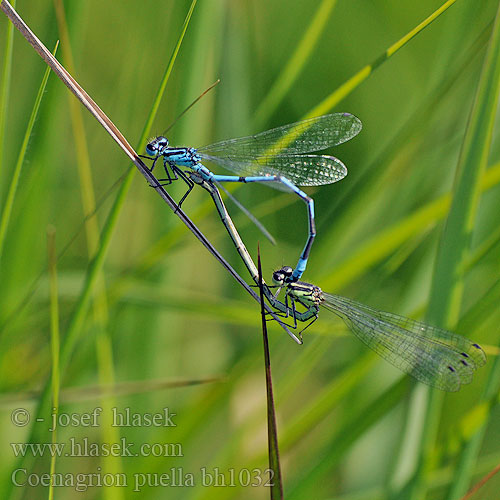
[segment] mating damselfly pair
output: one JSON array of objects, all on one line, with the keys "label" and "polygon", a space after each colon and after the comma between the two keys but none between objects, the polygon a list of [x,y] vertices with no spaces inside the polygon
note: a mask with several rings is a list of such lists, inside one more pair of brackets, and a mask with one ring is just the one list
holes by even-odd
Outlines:
[{"label": "mating damselfly pair", "polygon": [[[377,310],[341,296],[326,294],[319,287],[298,280],[304,272],[315,232],[313,200],[295,185],[318,185],[332,183],[343,178],[348,171],[337,157],[305,154],[347,141],[361,131],[361,122],[349,113],[337,113],[283,126],[252,136],[224,141],[199,149],[170,147],[167,139],[161,135],[148,144],[147,151],[153,158],[152,170],[158,158],[162,158],[167,178],[157,181],[168,184],[181,177],[188,185],[188,190],[181,200],[182,202],[195,184],[199,184],[211,194],[220,217],[255,283],[259,283],[257,269],[234,225],[217,188],[219,182],[270,182],[275,187],[284,188],[296,194],[308,204],[309,226],[308,240],[295,269],[285,266],[273,273],[273,282],[278,291],[273,294],[267,284],[262,283],[266,297],[271,305],[285,317],[291,317],[294,323],[291,328],[298,328],[298,322],[309,322],[294,339],[302,344],[301,332],[318,318],[320,305],[335,313],[360,340],[393,365],[424,383],[446,391],[457,391],[462,384],[470,383],[475,369],[485,364],[486,358],[481,346],[455,333],[401,316]],[[241,175],[239,177],[214,174],[202,163],[206,159]],[[283,303],[277,297],[283,287],[285,292]],[[301,305],[304,310],[299,312],[296,305]],[[188,167],[189,171],[182,171],[181,167]]]}]

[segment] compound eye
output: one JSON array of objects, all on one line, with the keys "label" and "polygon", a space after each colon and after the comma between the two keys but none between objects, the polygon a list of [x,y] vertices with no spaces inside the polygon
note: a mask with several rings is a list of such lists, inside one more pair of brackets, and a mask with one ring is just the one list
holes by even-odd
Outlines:
[{"label": "compound eye", "polygon": [[284,266],[281,270],[281,271],[286,277],[290,277],[293,273],[293,268],[289,266]]},{"label": "compound eye", "polygon": [[164,148],[168,146],[169,142],[167,138],[163,137],[159,137],[158,140],[158,145],[162,148]]},{"label": "compound eye", "polygon": [[155,150],[155,146],[154,143],[150,143],[146,145],[146,152],[150,155],[154,154]]},{"label": "compound eye", "polygon": [[282,285],[284,282],[285,276],[281,270],[279,271],[275,271],[273,274],[272,278],[273,282],[277,285]]}]

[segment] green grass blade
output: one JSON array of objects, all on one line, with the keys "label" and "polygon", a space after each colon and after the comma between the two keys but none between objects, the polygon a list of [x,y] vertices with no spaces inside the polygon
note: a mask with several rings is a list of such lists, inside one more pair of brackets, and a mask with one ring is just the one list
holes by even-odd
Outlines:
[{"label": "green grass blade", "polygon": [[[45,90],[51,68],[47,67],[41,82],[35,101],[27,126],[26,130],[12,177],[5,202],[0,219],[0,262],[1,262],[5,239],[10,220],[15,197],[21,173],[22,167],[24,162],[29,141]],[[58,41],[55,47],[53,53],[55,55],[58,45]],[[12,28],[11,22],[8,29]]]},{"label": "green grass blade", "polygon": [[[482,69],[478,87],[472,108],[458,163],[450,211],[440,242],[431,289],[428,313],[428,320],[433,324],[448,328],[456,323],[458,316],[463,293],[463,274],[473,231],[481,189],[480,182],[486,167],[490,151],[492,135],[500,88],[500,6],[499,6],[488,49]],[[443,396],[435,391],[429,391],[430,396],[423,422],[422,438],[417,453],[417,466],[405,497],[416,500],[424,497],[437,429],[437,425]]]},{"label": "green grass blade", "polygon": [[[3,169],[5,137],[6,124],[10,91],[12,64],[13,38],[14,26],[10,23],[8,23],[6,34],[6,40],[2,70],[2,79],[0,85],[0,173],[2,173]],[[15,8],[16,0],[12,0],[13,7]]]},{"label": "green grass blade", "polygon": [[500,226],[492,233],[475,249],[473,253],[468,260],[466,266],[466,271],[467,271],[473,268],[483,259],[499,244],[500,240]]},{"label": "green grass blade", "polygon": [[413,29],[386,50],[371,63],[365,66],[342,85],[328,96],[308,113],[305,115],[304,119],[315,117],[325,114],[332,110],[335,106],[362,83],[380,66],[423,30],[427,27],[457,1],[455,0],[449,0]]},{"label": "green grass blade", "polygon": [[303,36],[288,62],[272,86],[268,93],[261,102],[255,113],[254,125],[256,130],[261,129],[276,110],[286,94],[290,89],[297,79],[304,66],[310,57],[318,41],[326,26],[331,13],[338,0],[323,0],[320,4],[315,14]]},{"label": "green grass blade", "polygon": [[[79,403],[89,401],[95,402],[104,395],[110,395],[114,397],[121,397],[142,394],[146,394],[159,391],[176,388],[184,388],[197,385],[210,384],[223,381],[223,376],[214,376],[201,379],[195,379],[177,380],[165,379],[145,380],[121,382],[109,386],[100,384],[86,386],[65,388],[60,391],[60,402],[64,404],[75,403]],[[36,400],[39,396],[39,392],[35,391],[29,391],[27,392],[5,393],[0,397],[0,408],[7,408],[13,404],[28,404]]]},{"label": "green grass blade", "polygon": [[[52,371],[51,380],[52,402],[52,414],[58,415],[59,411],[59,397],[60,383],[59,360],[60,345],[59,330],[59,307],[58,296],[57,273],[57,256],[55,242],[55,230],[50,228],[47,235],[48,243],[49,266],[50,286],[50,298],[51,350]],[[56,461],[55,453],[51,458],[50,465],[50,481],[48,499],[53,500],[54,496],[54,477]],[[57,427],[52,430],[51,437],[52,444],[57,443]]]}]

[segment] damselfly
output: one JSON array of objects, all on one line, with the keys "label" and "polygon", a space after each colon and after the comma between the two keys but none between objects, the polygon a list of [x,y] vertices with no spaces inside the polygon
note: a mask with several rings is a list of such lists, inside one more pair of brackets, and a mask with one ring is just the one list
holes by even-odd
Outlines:
[{"label": "damselfly", "polygon": [[[313,200],[296,186],[317,186],[336,182],[347,176],[347,169],[340,160],[332,156],[307,154],[346,142],[358,134],[362,127],[360,120],[351,113],[334,113],[282,126],[251,136],[227,140],[196,149],[191,147],[170,147],[168,139],[162,136],[156,137],[146,147],[146,152],[153,161],[151,171],[155,166],[157,161],[161,156],[167,178],[157,180],[164,184],[169,184],[180,178],[188,185],[188,189],[180,201],[180,206],[194,186],[189,174],[193,172],[199,175],[203,180],[213,182],[261,182],[270,183],[275,188],[293,192],[308,205],[308,237],[295,269],[288,279],[292,281],[299,279],[305,270],[310,251],[316,232]],[[201,161],[209,161],[238,174],[237,176],[217,175],[211,172]],[[184,172],[181,167],[188,167],[190,171]]]},{"label": "damselfly", "polygon": [[[486,360],[484,352],[480,346],[464,337],[446,330],[434,327],[396,314],[380,311],[344,297],[325,293],[317,286],[302,282],[286,282],[293,271],[291,267],[286,266],[273,273],[273,281],[279,287],[285,287],[285,315],[290,314],[295,321],[315,321],[318,316],[320,306],[329,310],[341,318],[347,326],[361,341],[394,366],[424,383],[445,391],[458,391],[461,385],[470,383],[475,369],[485,364]],[[299,312],[296,308],[297,303],[305,307],[305,311]],[[278,301],[272,306],[281,308],[282,303]]]}]

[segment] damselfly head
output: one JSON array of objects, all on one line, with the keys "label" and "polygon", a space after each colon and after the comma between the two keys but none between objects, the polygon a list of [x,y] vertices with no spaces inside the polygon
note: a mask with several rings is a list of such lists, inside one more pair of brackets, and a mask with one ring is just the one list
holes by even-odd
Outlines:
[{"label": "damselfly head", "polygon": [[272,280],[275,285],[280,286],[284,284],[285,277],[283,273],[280,272],[282,271],[275,271],[272,276]]},{"label": "damselfly head", "polygon": [[167,138],[163,136],[158,136],[149,142],[146,146],[146,153],[151,156],[157,156],[161,155],[166,148],[168,148],[169,142]]},{"label": "damselfly head", "polygon": [[282,268],[274,272],[272,277],[273,283],[274,283],[279,286],[283,285],[284,284],[286,279],[292,276],[293,272],[293,268],[289,266],[283,266]]}]

